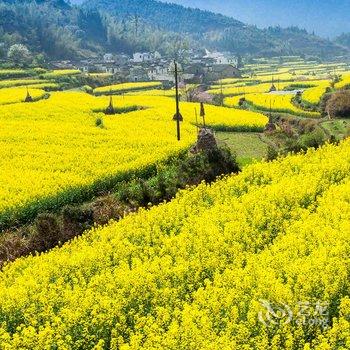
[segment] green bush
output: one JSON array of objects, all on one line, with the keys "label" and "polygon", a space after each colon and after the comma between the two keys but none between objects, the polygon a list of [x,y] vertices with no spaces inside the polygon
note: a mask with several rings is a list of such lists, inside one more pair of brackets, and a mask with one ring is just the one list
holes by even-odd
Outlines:
[{"label": "green bush", "polygon": [[103,119],[101,118],[97,118],[95,122],[96,127],[103,128],[104,128],[104,126]]},{"label": "green bush", "polygon": [[140,178],[135,178],[131,181],[121,183],[116,189],[116,196],[118,200],[137,206],[147,206],[149,203],[156,204],[165,200],[169,200],[174,197],[179,189],[184,188],[189,185],[194,185],[198,184],[202,181],[211,182],[221,175],[237,172],[240,170],[237,164],[235,155],[231,154],[230,150],[226,148],[219,148],[212,150],[192,155],[189,155],[175,159],[163,166],[158,168],[155,175],[147,180]]},{"label": "green bush", "polygon": [[277,158],[278,156],[278,151],[276,147],[271,145],[268,145],[267,149],[266,158],[267,161],[271,161]]},{"label": "green bush", "polygon": [[85,92],[91,94],[93,93],[93,88],[88,85],[84,85],[81,89]]},{"label": "green bush", "polygon": [[324,144],[325,143],[327,138],[325,134],[320,128],[316,128],[313,132],[304,134],[301,138],[300,142],[301,146],[302,149],[313,148],[317,148]]}]

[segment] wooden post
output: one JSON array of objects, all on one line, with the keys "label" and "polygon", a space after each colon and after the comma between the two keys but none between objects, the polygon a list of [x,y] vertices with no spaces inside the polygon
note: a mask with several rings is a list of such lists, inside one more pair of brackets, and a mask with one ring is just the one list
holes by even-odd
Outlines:
[{"label": "wooden post", "polygon": [[203,120],[203,124],[204,128],[206,127],[205,118],[205,111],[203,102],[201,102],[200,105],[200,116],[201,116]]},{"label": "wooden post", "polygon": [[175,74],[175,78],[176,96],[176,113],[175,118],[176,116],[177,134],[177,139],[179,142],[181,138],[180,129],[180,117],[179,102],[179,98],[178,73],[178,66],[176,61],[174,59]]}]

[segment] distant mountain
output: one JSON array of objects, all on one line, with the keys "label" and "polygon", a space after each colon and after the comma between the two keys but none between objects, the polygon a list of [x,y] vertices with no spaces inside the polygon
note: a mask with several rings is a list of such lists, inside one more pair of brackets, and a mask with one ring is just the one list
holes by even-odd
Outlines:
[{"label": "distant mountain", "polygon": [[350,33],[343,33],[343,34],[336,38],[335,41],[337,44],[342,45],[349,48],[350,50]]},{"label": "distant mountain", "polygon": [[174,32],[182,32],[189,33],[215,31],[220,31],[230,27],[244,27],[244,24],[232,18],[206,11],[195,9],[185,8],[176,4],[164,3],[152,0],[86,0],[83,5],[86,8],[96,8],[112,14],[121,19],[130,16],[137,15],[141,19],[151,25],[165,29]]},{"label": "distant mountain", "polygon": [[342,42],[335,43],[294,27],[285,29],[275,27],[262,30],[227,16],[197,9],[193,9],[154,0],[88,0],[79,6],[75,0],[68,1],[60,0],[0,0],[0,43],[2,43],[0,54],[4,54],[3,48],[19,42],[25,44],[35,53],[43,53],[52,58],[72,58],[87,57],[108,51],[131,53],[142,50],[153,51],[157,50],[168,55],[175,55],[187,48],[219,50],[244,55],[274,56],[283,55],[298,55],[302,54],[323,57],[330,57],[350,53]]},{"label": "distant mountain", "polygon": [[[303,54],[327,56],[345,52],[340,47],[329,41],[308,33],[295,27],[287,29],[281,29],[280,27],[261,30],[254,26],[247,25],[233,18],[207,11],[200,10],[154,0],[86,0],[82,6],[91,9],[95,8],[110,14],[121,20],[132,16],[152,27],[167,31],[179,33],[186,35],[201,45],[210,48],[230,51],[242,54],[278,55],[283,54]],[[269,12],[265,10],[264,15]]]},{"label": "distant mountain", "polygon": [[27,4],[31,3],[41,5],[46,5],[53,6],[57,8],[69,8],[69,1],[63,0],[21,0],[23,1],[15,0],[0,0],[4,3],[11,4],[25,3]]},{"label": "distant mountain", "polygon": [[86,0],[69,0],[71,1],[67,1],[69,2],[73,5],[80,5]]},{"label": "distant mountain", "polygon": [[[349,19],[350,7],[350,0],[244,0],[225,1],[219,0],[171,0],[171,2],[190,7],[197,7],[203,9],[226,14],[246,23],[257,25],[259,27],[264,28],[278,25],[283,27],[292,26],[298,26],[302,28],[306,28],[309,32],[314,32],[324,37],[334,37],[344,32],[350,32],[350,23]],[[164,0],[166,3],[170,0]]]}]

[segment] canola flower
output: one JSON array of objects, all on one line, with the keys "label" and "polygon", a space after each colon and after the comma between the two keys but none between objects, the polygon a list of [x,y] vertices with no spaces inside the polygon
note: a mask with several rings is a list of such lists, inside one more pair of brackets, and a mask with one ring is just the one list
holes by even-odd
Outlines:
[{"label": "canola flower", "polygon": [[33,89],[38,89],[53,90],[58,90],[61,86],[60,84],[53,82],[49,82],[45,83],[38,83],[27,85],[21,85],[26,87],[24,88]]},{"label": "canola flower", "polygon": [[0,78],[1,80],[4,79],[14,78],[25,77],[33,75],[33,74],[31,71],[23,69],[0,69]]},{"label": "canola flower", "polygon": [[[232,85],[227,87],[223,85],[223,89],[219,88],[211,89],[207,91],[211,94],[221,94],[221,91],[222,92],[224,96],[232,96],[244,94],[262,93],[269,92],[272,86],[273,85],[271,81],[268,83],[264,83],[253,85],[232,86]],[[289,82],[279,82],[279,84],[276,80],[274,83],[275,87],[280,89],[281,90],[282,90],[290,84]]]},{"label": "canola flower", "polygon": [[124,83],[106,86],[101,87],[94,89],[94,93],[98,95],[112,93],[120,93],[145,89],[146,90],[150,88],[157,88],[161,87],[162,83],[160,82],[137,82],[133,83]]},{"label": "canola flower", "polygon": [[264,111],[270,111],[270,109],[274,112],[289,113],[305,117],[316,118],[320,117],[320,114],[316,112],[309,112],[301,109],[297,107],[292,103],[292,99],[295,95],[291,93],[277,94],[273,93],[267,94],[262,93],[260,94],[252,94],[230,97],[225,99],[225,104],[229,106],[239,106],[239,101],[243,96],[246,100],[246,101],[254,106],[258,109]]},{"label": "canola flower", "polygon": [[[6,88],[0,89],[0,105],[12,104],[17,103],[23,102],[25,100],[27,93],[27,88],[21,87],[16,87],[14,88]],[[45,96],[46,92],[40,89],[35,88],[29,90],[30,94],[34,100],[40,99],[41,98]]]},{"label": "canola flower", "polygon": [[[240,78],[226,78],[218,80],[212,87],[213,90],[220,89],[223,84],[225,88],[240,85],[259,83],[259,84],[275,82],[275,86],[278,82],[293,82],[298,83],[311,81],[315,81],[318,79],[330,79],[334,73],[341,74],[346,73],[346,64],[326,64],[318,65],[317,62],[307,62],[303,61],[288,62],[281,64],[276,61],[271,60],[269,64],[263,64],[245,65],[242,71],[243,71],[244,76]],[[263,91],[253,91],[256,92],[265,92]]]},{"label": "canola flower", "polygon": [[131,95],[156,96],[160,96],[175,97],[175,90],[173,89],[164,90],[162,89],[153,89],[149,90],[141,90],[129,92],[126,94]]},{"label": "canola flower", "polygon": [[81,71],[77,69],[58,69],[50,72],[46,72],[41,76],[45,79],[55,79],[64,76],[69,76],[74,75],[81,74]]},{"label": "canola flower", "polygon": [[41,84],[49,83],[49,81],[42,80],[36,79],[16,79],[14,80],[0,80],[0,88],[4,88],[20,86],[25,86],[29,85],[32,86],[38,84],[38,85]]},{"label": "canola flower", "polygon": [[343,74],[341,78],[341,81],[335,84],[335,88],[340,89],[344,88],[348,86],[350,86],[350,73],[347,72]]},{"label": "canola flower", "polygon": [[322,97],[326,92],[327,88],[331,86],[329,81],[322,81],[315,87],[313,87],[305,90],[302,95],[302,99],[308,103],[315,105],[319,104],[320,101]]},{"label": "canola flower", "polygon": [[[0,119],[2,127],[0,131],[1,146],[0,151],[0,189],[0,229],[21,221],[27,221],[43,210],[53,209],[73,201],[81,201],[99,190],[109,188],[115,183],[135,173],[144,174],[157,163],[165,160],[171,156],[187,149],[196,140],[196,134],[194,108],[199,108],[197,104],[181,103],[181,109],[184,119],[181,127],[182,135],[181,143],[177,141],[175,124],[173,120],[174,110],[174,101],[168,97],[150,96],[114,96],[114,106],[128,111],[128,107],[139,106],[143,109],[117,115],[107,116],[93,111],[102,110],[108,106],[109,97],[98,98],[81,92],[53,92],[49,99],[30,104],[18,104],[0,107]],[[206,123],[214,127],[237,130],[262,130],[268,121],[263,114],[212,106],[206,106]],[[97,118],[103,118],[104,128],[98,128],[95,124]],[[21,97],[25,97],[24,88]]]},{"label": "canola flower", "polygon": [[[22,258],[6,266],[0,274],[0,345],[5,349],[143,349],[186,349],[203,350],[239,349],[306,350],[345,349],[350,340],[349,258],[350,242],[350,141],[346,140],[338,146],[329,145],[317,150],[309,150],[306,155],[295,155],[270,163],[259,163],[249,166],[238,176],[230,176],[211,185],[203,184],[191,190],[182,191],[172,202],[133,214],[104,228],[97,228],[60,248],[39,256]],[[270,315],[272,322],[262,323],[259,315],[265,315],[266,311],[259,300],[288,305],[294,317],[290,320]],[[311,310],[326,318],[327,329],[307,317]],[[315,305],[319,302],[329,306],[325,309],[307,310],[300,309],[299,305]]]},{"label": "canola flower", "polygon": [[329,81],[324,79],[306,79],[302,80],[297,80],[289,84],[287,88],[293,88],[293,90],[304,89],[306,90],[307,89],[316,87],[322,85],[330,85]]}]

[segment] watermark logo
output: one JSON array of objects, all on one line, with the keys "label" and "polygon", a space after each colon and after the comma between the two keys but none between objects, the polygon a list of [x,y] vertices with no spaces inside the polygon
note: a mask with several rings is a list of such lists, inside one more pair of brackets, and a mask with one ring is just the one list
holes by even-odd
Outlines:
[{"label": "watermark logo", "polygon": [[283,324],[287,324],[292,322],[293,318],[293,313],[291,309],[288,305],[284,304],[279,304],[273,305],[268,301],[264,300],[260,300],[261,305],[266,309],[264,311],[260,311],[258,315],[259,321],[263,323],[267,326],[272,325]]},{"label": "watermark logo", "polygon": [[293,309],[297,311],[293,313],[292,308],[288,305],[284,303],[279,304],[270,302],[266,300],[259,300],[263,310],[259,312],[258,317],[259,321],[267,326],[294,324],[299,325],[320,327],[324,329],[328,328],[330,322],[329,309],[329,302],[317,301],[313,303],[307,301],[299,302]]}]

